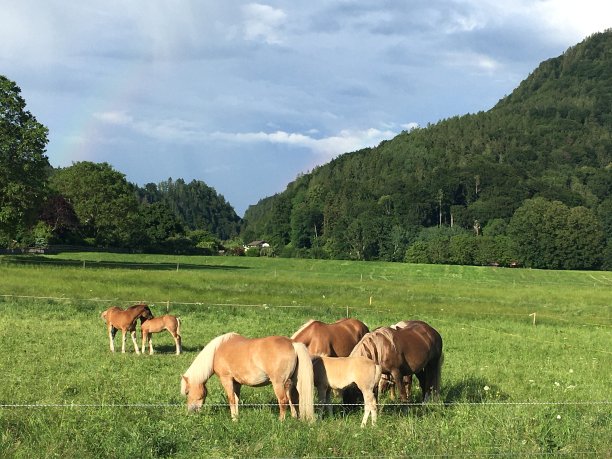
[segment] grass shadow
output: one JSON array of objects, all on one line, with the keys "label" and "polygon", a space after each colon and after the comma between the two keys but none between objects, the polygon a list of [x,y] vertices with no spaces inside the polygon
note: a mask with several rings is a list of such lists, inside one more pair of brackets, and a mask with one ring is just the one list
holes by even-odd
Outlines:
[{"label": "grass shadow", "polygon": [[147,270],[156,271],[189,270],[245,270],[251,268],[243,266],[227,265],[222,266],[218,265],[190,263],[178,263],[162,262],[158,263],[146,262],[132,262],[94,261],[74,259],[56,259],[41,255],[13,255],[3,257],[2,261],[6,263],[37,265],[59,266],[90,268],[121,269]]},{"label": "grass shadow", "polygon": [[450,386],[446,391],[442,399],[446,405],[450,405],[462,403],[485,403],[493,401],[497,402],[502,401],[509,400],[510,396],[499,388],[499,386],[494,385],[482,378],[469,378]]},{"label": "grass shadow", "polygon": [[[154,350],[155,354],[176,354],[176,348],[174,344],[154,344]],[[191,346],[187,346],[181,345],[182,354],[191,353],[199,353],[204,347]],[[148,354],[148,347],[146,351]]]}]

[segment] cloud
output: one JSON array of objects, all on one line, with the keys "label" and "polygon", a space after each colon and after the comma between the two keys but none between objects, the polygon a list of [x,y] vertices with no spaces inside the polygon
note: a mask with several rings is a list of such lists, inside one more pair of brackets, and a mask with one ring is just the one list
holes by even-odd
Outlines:
[{"label": "cloud", "polygon": [[284,11],[280,9],[276,9],[270,6],[256,3],[251,3],[243,7],[244,21],[244,36],[247,41],[262,41],[268,44],[278,45],[284,43],[279,33],[287,17]]},{"label": "cloud", "polygon": [[[300,133],[291,133],[283,131],[278,131],[267,133],[262,131],[249,133],[236,133],[218,132],[211,134],[212,138],[228,142],[247,143],[266,142],[276,144],[282,144],[294,147],[305,148],[316,154],[323,161],[329,160],[340,154],[378,145],[382,141],[395,136],[398,132],[391,130],[382,130],[374,128],[360,130],[343,130],[334,135],[318,138]],[[401,126],[415,126],[416,122]]]},{"label": "cloud", "polygon": [[192,122],[178,119],[169,119],[154,121],[138,120],[123,111],[95,113],[94,117],[102,124],[130,129],[142,135],[159,141],[194,144],[218,141],[226,143],[245,144],[271,143],[309,150],[324,160],[328,160],[340,154],[378,145],[381,141],[389,139],[397,135],[400,130],[410,130],[419,126],[414,122],[403,124],[387,123],[383,129],[373,128],[361,129],[344,129],[335,134],[318,137],[314,136],[319,133],[314,128],[303,133],[278,130],[271,132],[208,132]]}]

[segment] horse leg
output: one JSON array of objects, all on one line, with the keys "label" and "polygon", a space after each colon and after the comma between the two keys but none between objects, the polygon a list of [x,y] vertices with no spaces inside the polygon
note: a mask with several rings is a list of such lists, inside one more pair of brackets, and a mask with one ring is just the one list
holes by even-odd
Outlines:
[{"label": "horse leg", "polygon": [[130,332],[136,354],[140,354],[140,350],[136,339],[136,331],[134,330]]},{"label": "horse leg", "polygon": [[108,328],[108,332],[110,344],[110,348],[111,352],[115,352],[114,342],[114,338],[116,334],[117,329],[113,327],[113,326],[109,324]]},{"label": "horse leg", "polygon": [[285,418],[286,412],[286,408],[289,402],[285,390],[285,383],[272,382],[273,388],[278,401],[280,413],[279,414],[279,418],[282,422]]},{"label": "horse leg", "polygon": [[375,425],[377,418],[377,406],[375,396],[373,390],[369,390],[366,388],[360,388],[363,394],[364,398],[364,415],[361,423],[361,427],[365,427],[367,423],[368,416],[371,416],[372,425]]},{"label": "horse leg", "polygon": [[417,375],[417,377],[419,380],[423,395],[422,401],[425,403],[429,401],[433,397],[437,395],[437,389],[435,380],[437,376],[435,372],[437,367],[428,364],[422,372]]},{"label": "horse leg", "polygon": [[331,417],[333,414],[333,409],[331,401],[331,397],[332,391],[331,387],[328,386],[325,390],[325,404],[327,411],[328,415]]},{"label": "horse leg", "polygon": [[179,334],[177,333],[170,330],[169,330],[175,342],[176,350],[176,354],[179,355],[180,355],[181,351],[181,338]]},{"label": "horse leg", "polygon": [[125,353],[126,334],[126,330],[123,330],[122,328],[122,353]]},{"label": "horse leg", "polygon": [[148,338],[148,333],[144,330],[142,330],[142,338],[141,336],[142,344],[141,353],[144,354],[145,352],[147,342]]},{"label": "horse leg", "polygon": [[299,396],[295,388],[295,384],[292,379],[288,379],[284,385],[286,397],[287,397],[289,404],[291,415],[294,419],[298,417],[298,413],[295,406],[299,405]]},{"label": "horse leg", "polygon": [[406,390],[404,387],[404,379],[401,374],[398,368],[396,368],[391,371],[391,376],[393,377],[393,381],[395,381],[395,385],[397,386],[397,390],[399,393],[400,400],[405,403],[408,399],[406,396]]},{"label": "horse leg", "polygon": [[225,390],[228,398],[228,402],[230,407],[230,412],[232,421],[238,421],[238,408],[240,388],[240,384],[235,381],[230,377],[221,379],[221,383]]},{"label": "horse leg", "polygon": [[[151,356],[154,352],[154,350],[152,342],[152,338],[153,334],[151,332],[148,336],[149,349],[149,353]],[[144,354],[144,351],[143,352]]]},{"label": "horse leg", "polygon": [[409,375],[405,377],[405,389],[407,397],[408,398],[412,397],[411,396],[412,388],[412,375]]}]

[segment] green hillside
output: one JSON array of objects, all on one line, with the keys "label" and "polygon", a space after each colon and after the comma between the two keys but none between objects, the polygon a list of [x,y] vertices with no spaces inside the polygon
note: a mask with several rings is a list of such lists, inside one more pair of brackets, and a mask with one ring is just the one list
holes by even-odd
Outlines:
[{"label": "green hillside", "polygon": [[464,264],[517,263],[530,267],[586,269],[610,267],[610,242],[612,230],[612,30],[592,36],[556,58],[545,61],[509,95],[489,111],[450,118],[433,125],[403,133],[375,148],[345,154],[290,183],[284,192],[262,200],[247,210],[243,234],[246,239],[268,239],[279,254],[294,256],[456,263]]}]

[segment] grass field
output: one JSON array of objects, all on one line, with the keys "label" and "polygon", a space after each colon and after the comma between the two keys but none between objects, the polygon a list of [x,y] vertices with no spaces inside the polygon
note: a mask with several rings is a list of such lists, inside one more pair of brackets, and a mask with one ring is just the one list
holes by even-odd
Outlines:
[{"label": "grass field", "polygon": [[[320,457],[455,457],[609,457],[612,453],[612,272],[579,272],[310,260],[219,257],[182,257],[78,253],[41,257],[0,257],[0,457]],[[331,322],[347,315],[363,320],[372,328],[406,319],[424,319],[443,335],[445,353],[441,403],[419,406],[420,390],[413,390],[413,405],[403,408],[383,394],[377,427],[360,429],[361,411],[345,413],[338,404],[334,415],[308,425],[290,418],[281,424],[271,388],[243,388],[240,421],[231,422],[223,391],[214,377],[209,384],[209,396],[203,412],[188,415],[179,389],[180,377],[209,339],[232,330],[248,336],[289,335],[310,318]],[[111,354],[100,312],[111,305],[127,306],[137,301],[148,301],[156,315],[168,312],[182,316],[183,355],[174,355],[174,344],[169,334],[154,334],[157,355],[136,356],[129,340],[126,354]]]}]

